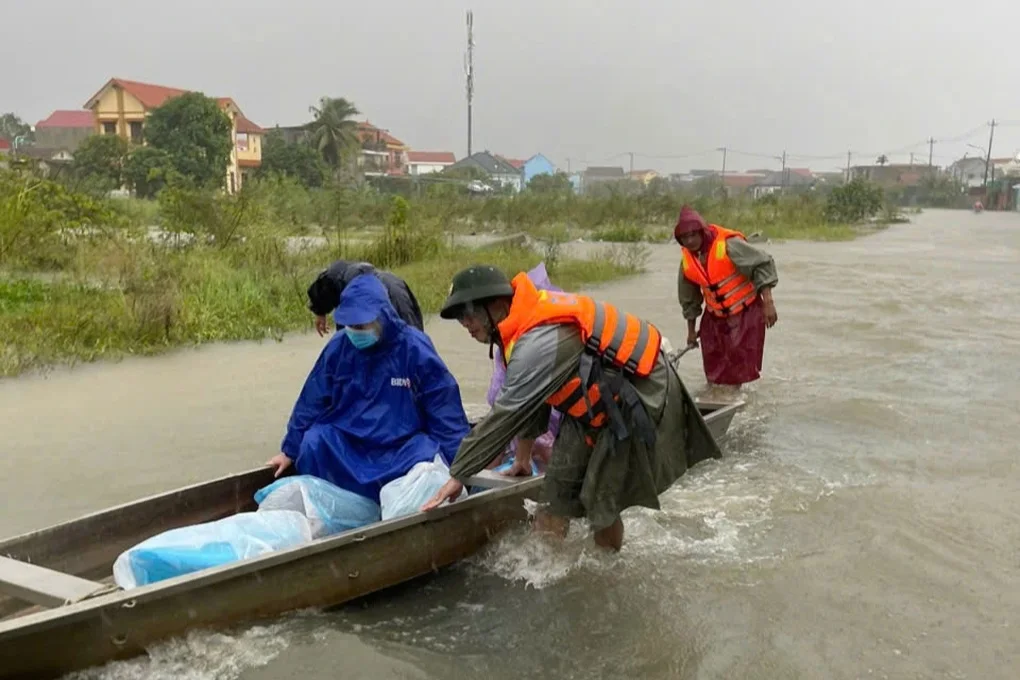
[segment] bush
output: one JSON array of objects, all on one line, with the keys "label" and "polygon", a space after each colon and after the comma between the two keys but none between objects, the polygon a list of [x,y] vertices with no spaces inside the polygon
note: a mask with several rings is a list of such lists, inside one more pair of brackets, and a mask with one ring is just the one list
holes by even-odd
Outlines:
[{"label": "bush", "polygon": [[857,223],[874,217],[883,207],[884,197],[882,189],[864,180],[857,179],[834,189],[830,194],[826,203],[825,210],[826,217],[832,222]]},{"label": "bush", "polygon": [[108,202],[95,199],[87,194],[72,192],[56,182],[10,171],[0,171],[0,265],[11,265],[29,268],[49,268],[64,269],[71,261],[71,252],[67,245],[69,239],[85,240],[104,236],[107,230],[124,224],[124,219],[111,209]]},{"label": "bush", "polygon": [[252,191],[243,190],[234,196],[203,189],[197,189],[180,186],[168,186],[160,192],[158,199],[163,228],[167,231],[179,235],[200,236],[222,248],[244,238],[263,223],[264,217],[261,207]]},{"label": "bush", "polygon": [[410,205],[403,197],[394,197],[391,213],[383,232],[370,249],[368,260],[380,268],[389,268],[431,258],[440,253],[444,247],[441,230],[434,225],[416,221],[412,222],[410,215]]}]

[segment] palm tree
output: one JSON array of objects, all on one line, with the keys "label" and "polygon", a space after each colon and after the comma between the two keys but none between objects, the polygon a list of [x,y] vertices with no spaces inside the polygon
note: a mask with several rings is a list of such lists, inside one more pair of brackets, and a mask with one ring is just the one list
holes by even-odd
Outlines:
[{"label": "palm tree", "polygon": [[342,97],[338,98],[322,97],[318,107],[312,106],[309,110],[316,118],[304,126],[307,131],[313,148],[317,149],[325,161],[337,174],[348,159],[356,155],[360,147],[358,132],[358,122],[352,119],[360,113],[353,103]]},{"label": "palm tree", "polygon": [[888,164],[888,158],[884,153],[877,158],[876,163],[881,166],[884,166],[887,162]]}]

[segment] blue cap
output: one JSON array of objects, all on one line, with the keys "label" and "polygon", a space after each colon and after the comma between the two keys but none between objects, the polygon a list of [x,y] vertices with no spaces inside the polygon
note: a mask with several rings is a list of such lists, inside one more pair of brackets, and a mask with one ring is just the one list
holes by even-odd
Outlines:
[{"label": "blue cap", "polygon": [[367,324],[379,319],[386,305],[390,304],[386,289],[378,277],[371,273],[367,273],[358,276],[345,287],[334,315],[336,322],[343,326],[350,326]]}]

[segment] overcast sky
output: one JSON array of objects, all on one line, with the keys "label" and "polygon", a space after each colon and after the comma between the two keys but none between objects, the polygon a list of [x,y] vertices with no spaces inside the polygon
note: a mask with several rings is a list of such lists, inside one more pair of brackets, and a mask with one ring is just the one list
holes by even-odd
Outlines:
[{"label": "overcast sky", "polygon": [[855,150],[854,162],[873,162],[879,152],[906,163],[911,150],[927,163],[927,136],[950,141],[935,145],[935,161],[943,164],[988,143],[988,120],[1013,121],[997,129],[993,156],[1010,156],[1020,150],[1020,0],[613,0],[517,0],[513,2],[432,0],[159,0],[1,0],[3,76],[0,111],[13,110],[32,124],[57,108],[78,108],[112,76],[232,96],[250,119],[264,126],[304,123],[309,106],[324,95],[348,97],[371,120],[418,150],[453,150],[459,158],[467,150],[464,75],[465,9],[474,9],[476,46],[475,147],[519,158],[542,152],[560,166],[629,165],[628,151],[635,152],[634,167],[666,170],[719,167],[721,146],[730,147],[727,170],[777,166],[771,155],[832,156],[827,159],[791,158],[790,164],[823,170],[845,165],[847,149]]}]

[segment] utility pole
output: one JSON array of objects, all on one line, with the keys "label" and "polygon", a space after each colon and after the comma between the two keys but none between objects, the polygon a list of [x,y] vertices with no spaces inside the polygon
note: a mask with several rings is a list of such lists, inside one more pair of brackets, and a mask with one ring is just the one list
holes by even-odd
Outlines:
[{"label": "utility pole", "polygon": [[634,153],[632,152],[628,152],[628,154],[630,159],[629,170],[629,176],[632,176],[634,171]]},{"label": "utility pole", "polygon": [[933,148],[935,141],[933,137],[929,137],[928,141],[929,145],[929,154],[928,165],[931,169],[933,162]]},{"label": "utility pole", "polygon": [[851,180],[851,162],[852,152],[848,151],[847,155],[846,178],[846,183],[849,183]]},{"label": "utility pole", "polygon": [[721,175],[720,175],[722,187],[725,189],[725,175],[726,169],[727,147],[719,147],[716,151],[721,151],[723,155],[722,158],[722,164]]},{"label": "utility pole", "polygon": [[[983,184],[984,189],[987,190],[987,186],[989,178],[989,173],[990,161],[994,136],[994,130],[997,124],[994,118],[990,123],[990,135],[988,147],[985,164],[985,170]],[[992,174],[992,178],[994,181],[994,171]]]},{"label": "utility pole", "polygon": [[465,66],[466,82],[467,104],[467,154],[470,158],[472,154],[472,109],[474,86],[473,53],[474,44],[473,39],[473,11],[468,9],[466,17],[467,31],[467,49]]},{"label": "utility pole", "polygon": [[781,189],[784,190],[787,183],[786,158],[787,155],[784,149],[781,159],[782,163],[781,180]]},{"label": "utility pole", "polygon": [[570,157],[567,157],[566,160],[567,170],[567,174],[569,175],[571,171],[571,161]]},{"label": "utility pole", "polygon": [[913,167],[914,163],[914,157],[915,155],[912,151],[910,154],[910,162],[909,164],[911,168]]}]

